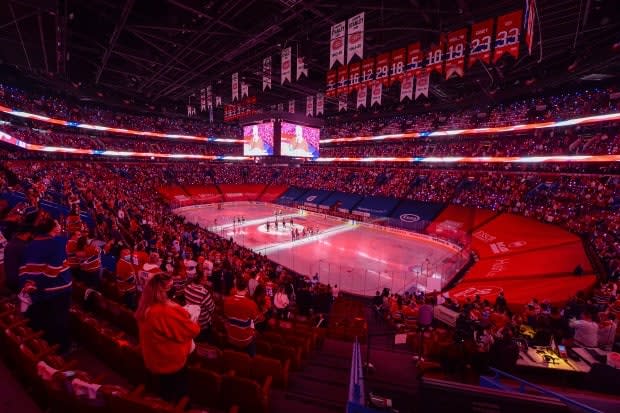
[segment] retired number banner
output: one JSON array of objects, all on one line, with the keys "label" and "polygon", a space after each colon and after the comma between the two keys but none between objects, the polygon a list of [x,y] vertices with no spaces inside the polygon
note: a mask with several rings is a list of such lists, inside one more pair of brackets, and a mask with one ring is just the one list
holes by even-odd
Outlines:
[{"label": "retired number banner", "polygon": [[505,53],[512,55],[516,60],[519,55],[519,49],[522,20],[522,11],[518,10],[499,17],[497,19],[497,24],[495,40],[495,50],[493,59],[493,63],[496,63]]},{"label": "retired number banner", "polygon": [[355,90],[359,88],[361,83],[361,66],[362,66],[361,62],[357,62],[349,64],[349,90],[351,91]]},{"label": "retired number banner", "polygon": [[406,59],[407,52],[405,48],[401,48],[395,50],[391,52],[391,62],[390,81],[390,85],[399,82],[403,79],[405,71]]},{"label": "retired number banner", "polygon": [[489,19],[481,22],[476,23],[472,26],[468,66],[470,67],[479,60],[489,65],[491,58],[491,38],[493,30],[493,19]]},{"label": "retired number banner", "polygon": [[348,66],[344,65],[338,68],[337,73],[337,81],[338,79],[337,88],[337,93],[340,94],[344,94],[348,93]]},{"label": "retired number banner", "polygon": [[420,42],[417,42],[409,45],[408,50],[406,69],[407,72],[412,72],[416,76],[422,69],[423,62],[424,58]]},{"label": "retired number banner", "polygon": [[336,24],[331,27],[330,48],[330,62],[329,66],[330,70],[336,63],[344,64],[345,60],[345,55],[344,40],[346,23],[343,21]]},{"label": "retired number banner", "polygon": [[375,80],[382,82],[387,87],[389,83],[389,77],[390,61],[391,53],[387,52],[381,54],[377,56],[376,61],[376,69]]},{"label": "retired number banner", "polygon": [[445,43],[445,36],[442,34],[440,34],[438,43],[431,46],[427,54],[426,63],[426,69],[430,72],[434,71],[440,73],[438,74],[443,74],[443,60],[444,56],[443,51]]},{"label": "retired number banner", "polygon": [[327,72],[326,79],[326,95],[329,96],[335,96],[336,94],[337,74],[336,70],[331,70]]},{"label": "retired number banner", "polygon": [[362,60],[362,83],[367,85],[375,79],[375,58],[373,57]]},{"label": "retired number banner", "polygon": [[462,77],[464,74],[465,48],[467,39],[467,28],[451,32],[447,36],[447,47],[445,57],[446,64],[445,69],[445,77],[447,79],[454,75]]}]

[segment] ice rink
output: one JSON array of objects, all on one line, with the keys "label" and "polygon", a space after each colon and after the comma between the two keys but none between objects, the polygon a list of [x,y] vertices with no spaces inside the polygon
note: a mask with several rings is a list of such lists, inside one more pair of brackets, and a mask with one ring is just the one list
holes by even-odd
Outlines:
[{"label": "ice rink", "polygon": [[[223,204],[220,210],[216,204],[180,208],[176,212],[192,222],[228,238],[232,237],[239,244],[266,255],[274,261],[299,273],[311,276],[317,272],[322,283],[337,284],[342,291],[363,295],[374,295],[375,291],[387,288],[396,293],[416,289],[432,290],[441,288],[451,280],[465,262],[456,247],[434,240],[427,236],[399,231],[391,231],[367,224],[359,224],[333,217],[271,204],[239,202]],[[292,241],[291,222],[301,234],[304,228],[313,230],[314,235]],[[275,212],[279,214],[277,231],[275,225]],[[241,224],[234,223],[241,218]]]}]

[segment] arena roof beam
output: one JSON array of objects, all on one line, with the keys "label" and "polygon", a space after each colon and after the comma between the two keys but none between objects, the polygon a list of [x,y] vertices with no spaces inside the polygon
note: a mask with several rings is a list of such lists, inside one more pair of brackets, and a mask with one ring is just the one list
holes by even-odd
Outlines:
[{"label": "arena roof beam", "polygon": [[227,29],[243,34],[244,32],[228,23],[224,22],[219,18],[216,18],[205,13],[192,7],[182,3],[176,0],[168,0],[169,3],[174,5],[184,10],[188,11],[213,22],[227,28]]},{"label": "arena roof beam", "polygon": [[10,10],[12,18],[13,18],[13,22],[15,25],[20,42],[22,46],[25,57],[29,70],[32,70],[32,68],[27,49],[24,42],[19,24],[15,14],[14,9],[11,2],[9,0],[8,5],[8,6]]},{"label": "arena roof beam", "polygon": [[126,0],[122,11],[121,16],[115,27],[110,39],[109,44],[102,58],[101,65],[98,70],[95,77],[95,84],[99,83],[100,78],[102,74],[119,37],[124,28],[124,27],[133,7],[135,0]]},{"label": "arena roof beam", "polygon": [[49,67],[46,47],[45,44],[45,39],[42,22],[42,17],[40,11],[37,16],[39,33],[41,45],[44,64],[46,72],[50,73],[49,72]]},{"label": "arena roof beam", "polygon": [[[138,38],[148,45],[152,47],[157,50],[165,56],[173,60],[185,69],[190,69],[190,67],[184,63],[174,56],[170,54],[153,42],[146,38],[147,34],[146,33],[142,33],[137,30],[133,29],[126,30],[131,33]],[[158,38],[158,40],[163,41],[163,39]]]}]

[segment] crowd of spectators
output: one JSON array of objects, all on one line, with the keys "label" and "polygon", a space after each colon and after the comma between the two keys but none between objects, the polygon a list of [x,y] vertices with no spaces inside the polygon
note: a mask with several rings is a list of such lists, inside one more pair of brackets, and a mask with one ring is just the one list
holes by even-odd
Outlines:
[{"label": "crowd of spectators", "polygon": [[73,122],[144,131],[167,133],[174,133],[207,137],[212,136],[238,139],[241,134],[240,128],[234,125],[211,123],[203,119],[191,118],[172,113],[160,114],[149,113],[131,114],[131,107],[128,106],[122,110],[97,105],[91,102],[78,101],[72,102],[71,99],[47,94],[43,95],[24,91],[10,86],[0,84],[0,103],[15,110],[42,115]]}]

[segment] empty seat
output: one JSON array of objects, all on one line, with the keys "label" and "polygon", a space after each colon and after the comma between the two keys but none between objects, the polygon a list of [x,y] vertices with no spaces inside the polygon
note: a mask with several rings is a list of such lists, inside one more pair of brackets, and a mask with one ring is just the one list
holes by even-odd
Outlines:
[{"label": "empty seat", "polygon": [[238,405],[241,413],[267,413],[269,410],[269,397],[271,384],[271,380],[267,380],[262,386],[258,385],[256,381],[236,376],[222,375],[221,398],[222,407],[229,408],[234,405]]}]

